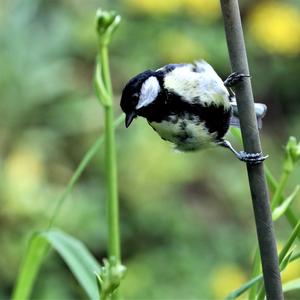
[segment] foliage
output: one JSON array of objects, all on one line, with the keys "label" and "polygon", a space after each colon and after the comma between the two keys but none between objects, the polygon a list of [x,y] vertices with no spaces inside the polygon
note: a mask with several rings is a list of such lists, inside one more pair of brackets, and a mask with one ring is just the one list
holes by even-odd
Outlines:
[{"label": "foliage", "polygon": [[95,273],[100,271],[100,267],[98,263],[81,242],[66,234],[57,230],[49,230],[42,232],[33,234],[30,240],[28,249],[25,256],[23,265],[21,269],[22,274],[13,296],[13,299],[28,299],[32,288],[33,278],[36,274],[44,257],[46,248],[49,248],[49,245],[56,250],[68,266],[80,284],[85,290],[90,299],[97,299],[98,294],[94,274]]},{"label": "foliage", "polygon": [[[57,199],[62,195],[79,162],[103,129],[103,113],[91,90],[97,44],[93,17],[99,1],[72,1],[6,0],[0,2],[0,89],[1,93],[0,112],[1,189],[0,232],[1,255],[0,260],[0,298],[10,297],[28,237],[33,228],[47,228]],[[251,246],[255,244],[255,232],[245,173],[229,153],[214,149],[199,153],[184,155],[173,152],[168,144],[161,141],[142,120],[137,120],[131,130],[125,130],[122,125],[117,134],[117,155],[119,166],[119,187],[120,195],[123,260],[129,270],[122,284],[122,293],[127,300],[145,297],[151,299],[174,298],[200,298],[214,299],[226,296],[229,291],[221,284],[219,274],[231,279],[233,289],[251,277]],[[192,61],[201,57],[212,63],[223,79],[230,73],[222,23],[218,6],[211,1],[210,8],[204,11],[200,6],[207,1],[180,1],[178,8],[162,14],[152,10],[141,14],[142,1],[136,1],[134,9],[127,0],[117,1],[102,1],[101,5],[114,9],[122,14],[123,22],[115,36],[111,51],[112,80],[117,104],[122,86],[130,77],[146,68],[157,68],[166,63]],[[253,25],[264,33],[266,22],[254,24],[254,14],[261,5],[275,6],[279,1],[241,1],[251,69],[252,80],[257,101],[265,102],[269,108],[262,132],[263,150],[270,155],[267,164],[276,183],[281,174],[282,148],[288,136],[299,132],[299,49],[276,51],[273,45],[282,46],[279,35],[275,35],[271,45],[263,40],[271,37],[267,34],[253,35]],[[67,194],[68,199],[56,214],[55,225],[84,242],[99,262],[107,255],[105,247],[107,243],[105,215],[105,164],[103,148],[98,147],[98,156],[92,156]],[[38,299],[87,298],[59,259],[50,253],[37,280],[32,297]],[[296,286],[300,268],[299,260],[293,260],[282,273],[287,286]],[[299,182],[300,168],[296,167],[287,179],[282,200],[287,199]],[[281,245],[285,244],[291,232],[290,225],[285,224],[283,215],[276,222],[276,232]],[[298,194],[289,207],[298,216],[300,210]],[[289,9],[297,11],[299,2],[285,1]],[[299,298],[299,290],[286,293],[287,299]],[[268,177],[271,191],[274,197],[274,181]],[[285,10],[280,10],[280,17],[286,19]]]}]

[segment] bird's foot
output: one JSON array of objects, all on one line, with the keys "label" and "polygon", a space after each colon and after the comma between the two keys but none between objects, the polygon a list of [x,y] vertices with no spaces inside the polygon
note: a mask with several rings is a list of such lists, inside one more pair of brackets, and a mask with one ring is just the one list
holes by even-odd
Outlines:
[{"label": "bird's foot", "polygon": [[230,74],[224,82],[224,85],[228,88],[233,86],[239,82],[240,82],[246,77],[250,77],[250,75],[246,75],[242,73],[237,72],[233,72],[235,73]]},{"label": "bird's foot", "polygon": [[222,140],[217,143],[217,144],[223,147],[227,148],[232,151],[239,160],[247,163],[248,164],[253,164],[251,165],[262,163],[267,157],[268,159],[268,155],[264,156],[262,152],[258,153],[248,153],[244,151],[238,151],[234,149],[234,148],[229,141],[225,140]]},{"label": "bird's foot", "polygon": [[262,163],[267,157],[268,159],[268,155],[266,155],[264,156],[262,152],[258,153],[248,153],[244,151],[240,151],[237,156],[240,160],[247,163],[248,164],[257,164]]}]

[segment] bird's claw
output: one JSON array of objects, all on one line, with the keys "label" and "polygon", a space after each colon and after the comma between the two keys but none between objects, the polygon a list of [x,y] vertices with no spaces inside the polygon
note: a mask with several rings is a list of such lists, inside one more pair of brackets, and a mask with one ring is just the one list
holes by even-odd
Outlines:
[{"label": "bird's claw", "polygon": [[227,87],[231,87],[233,86],[244,79],[246,77],[250,77],[250,75],[246,75],[242,73],[237,72],[233,72],[235,73],[230,74],[224,82],[224,85]]},{"label": "bird's claw", "polygon": [[247,163],[248,164],[257,164],[262,163],[267,157],[268,159],[268,155],[266,155],[264,156],[262,152],[256,153],[248,153],[244,151],[240,151],[239,154],[238,158],[242,161]]}]

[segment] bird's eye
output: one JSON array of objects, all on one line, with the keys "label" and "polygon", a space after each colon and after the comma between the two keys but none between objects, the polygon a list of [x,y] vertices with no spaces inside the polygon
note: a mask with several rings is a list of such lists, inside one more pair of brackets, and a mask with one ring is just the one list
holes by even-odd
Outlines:
[{"label": "bird's eye", "polygon": [[131,96],[134,98],[139,98],[139,94],[137,93],[135,93]]}]

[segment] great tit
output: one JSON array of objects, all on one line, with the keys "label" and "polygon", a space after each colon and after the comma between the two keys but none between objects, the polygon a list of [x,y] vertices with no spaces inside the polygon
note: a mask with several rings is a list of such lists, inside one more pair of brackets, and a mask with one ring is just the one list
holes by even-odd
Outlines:
[{"label": "great tit", "polygon": [[[232,74],[223,82],[209,63],[202,60],[192,64],[169,64],[155,71],[147,70],[133,77],[126,85],[123,90],[120,104],[123,111],[126,115],[124,126],[128,127],[136,117],[140,116],[145,118],[153,129],[158,133],[161,138],[174,144],[176,149],[186,152],[203,149],[215,145],[219,145],[229,149],[242,161],[253,164],[262,162],[267,156],[263,156],[262,153],[247,153],[243,151],[237,152],[224,137],[231,125],[239,126],[237,107],[234,94],[231,87],[248,75],[236,73]],[[261,119],[265,115],[267,108],[264,104],[254,103],[259,127],[261,123]]]}]

